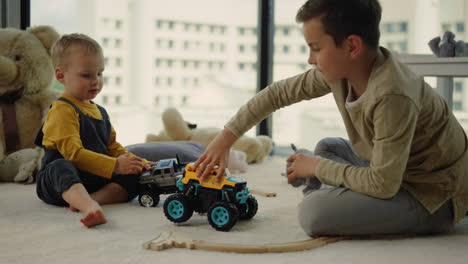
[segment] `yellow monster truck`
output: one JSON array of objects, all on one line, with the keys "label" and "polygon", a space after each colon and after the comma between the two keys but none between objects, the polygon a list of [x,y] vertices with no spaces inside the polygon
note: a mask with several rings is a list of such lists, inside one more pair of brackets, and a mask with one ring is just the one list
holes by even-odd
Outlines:
[{"label": "yellow monster truck", "polygon": [[179,223],[184,222],[190,219],[194,211],[200,213],[207,213],[208,220],[211,226],[217,230],[222,231],[228,231],[237,223],[238,219],[245,220],[251,219],[256,213],[258,208],[257,200],[249,192],[246,181],[244,181],[232,176],[228,177],[224,177],[220,183],[216,182],[216,175],[218,170],[214,169],[206,180],[202,181],[196,176],[196,172],[192,170],[193,162],[186,165],[183,176],[178,180],[176,184],[178,191],[167,198],[164,204],[164,213],[169,220],[175,223]]}]

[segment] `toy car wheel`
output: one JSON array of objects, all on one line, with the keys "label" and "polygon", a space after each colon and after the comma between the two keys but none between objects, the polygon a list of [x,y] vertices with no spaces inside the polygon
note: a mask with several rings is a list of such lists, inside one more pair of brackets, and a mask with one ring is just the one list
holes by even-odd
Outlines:
[{"label": "toy car wheel", "polygon": [[193,214],[193,209],[190,204],[187,198],[182,194],[173,194],[167,198],[164,204],[164,211],[166,218],[175,223],[179,223],[184,222],[191,218]]},{"label": "toy car wheel", "polygon": [[221,201],[223,202],[216,202],[211,205],[208,211],[208,215],[207,215],[210,225],[214,228],[219,231],[228,231],[236,224],[239,215],[237,207],[233,203],[227,202]]},{"label": "toy car wheel", "polygon": [[142,192],[139,196],[138,200],[139,200],[140,205],[144,207],[155,207],[158,205],[160,198],[158,193],[146,192]]},{"label": "toy car wheel", "polygon": [[258,208],[258,204],[257,201],[255,197],[250,195],[247,199],[245,204],[241,204],[239,207],[239,219],[244,220],[248,220],[254,217],[257,212]]}]

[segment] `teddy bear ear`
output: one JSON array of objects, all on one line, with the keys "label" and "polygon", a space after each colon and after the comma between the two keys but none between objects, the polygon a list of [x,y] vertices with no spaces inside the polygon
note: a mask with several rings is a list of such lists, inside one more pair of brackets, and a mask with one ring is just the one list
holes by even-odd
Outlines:
[{"label": "teddy bear ear", "polygon": [[28,28],[27,31],[31,33],[37,37],[42,43],[46,49],[50,56],[50,50],[53,44],[59,37],[59,35],[56,30],[49,26],[36,26],[34,27]]}]

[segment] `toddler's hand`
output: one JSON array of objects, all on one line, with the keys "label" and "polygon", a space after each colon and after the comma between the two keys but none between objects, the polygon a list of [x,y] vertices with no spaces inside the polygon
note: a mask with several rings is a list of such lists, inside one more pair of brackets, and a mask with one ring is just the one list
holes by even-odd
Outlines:
[{"label": "toddler's hand", "polygon": [[136,174],[141,173],[142,170],[144,166],[142,162],[142,159],[136,156],[132,156],[129,152],[125,154],[121,155],[117,158],[117,161],[115,165],[114,172],[118,173],[119,174]]}]

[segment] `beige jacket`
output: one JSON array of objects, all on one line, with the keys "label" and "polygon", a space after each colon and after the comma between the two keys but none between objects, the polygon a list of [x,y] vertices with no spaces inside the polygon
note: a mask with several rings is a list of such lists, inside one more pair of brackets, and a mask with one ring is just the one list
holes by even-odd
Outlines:
[{"label": "beige jacket", "polygon": [[391,198],[402,188],[406,189],[432,213],[451,198],[454,208],[454,222],[458,222],[468,209],[468,156],[466,135],[444,100],[419,76],[414,73],[401,63],[386,49],[380,48],[379,54],[370,76],[367,89],[358,101],[349,105],[345,104],[350,84],[345,80],[327,84],[319,71],[311,70],[304,73],[272,84],[260,92],[241,108],[235,116],[226,124],[226,128],[239,137],[254,125],[276,110],[303,100],[311,99],[332,93],[344,121],[349,138],[357,154],[362,158],[370,161],[370,168],[340,164],[330,160],[321,159],[316,171],[317,177],[325,184],[346,187],[356,192],[383,199]]}]

